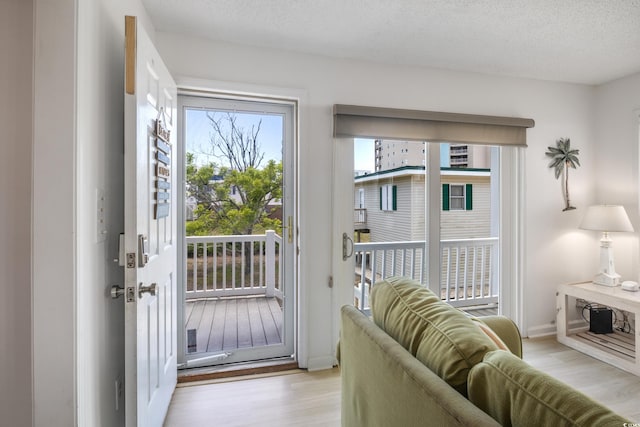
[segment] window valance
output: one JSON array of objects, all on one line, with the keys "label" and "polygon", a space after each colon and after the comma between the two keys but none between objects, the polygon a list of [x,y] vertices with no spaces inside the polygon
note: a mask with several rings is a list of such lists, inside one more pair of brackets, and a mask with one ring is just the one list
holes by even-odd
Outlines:
[{"label": "window valance", "polygon": [[532,119],[522,118],[424,111],[335,104],[334,109],[334,137],[343,138],[364,138],[410,140],[472,144],[521,146],[526,148],[526,129],[533,127],[535,123]]}]

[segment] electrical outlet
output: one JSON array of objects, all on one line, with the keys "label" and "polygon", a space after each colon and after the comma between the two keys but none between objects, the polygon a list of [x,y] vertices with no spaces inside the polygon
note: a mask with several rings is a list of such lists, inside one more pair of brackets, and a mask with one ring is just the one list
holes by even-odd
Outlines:
[{"label": "electrical outlet", "polygon": [[119,411],[121,400],[122,402],[123,392],[123,382],[121,377],[115,380],[115,411]]},{"label": "electrical outlet", "polygon": [[589,303],[585,300],[580,298],[577,298],[576,301],[576,308],[581,309],[582,309]]}]

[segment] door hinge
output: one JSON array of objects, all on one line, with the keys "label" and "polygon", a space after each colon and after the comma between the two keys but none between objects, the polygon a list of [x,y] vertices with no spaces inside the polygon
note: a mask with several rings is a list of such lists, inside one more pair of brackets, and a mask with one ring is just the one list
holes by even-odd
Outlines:
[{"label": "door hinge", "polygon": [[329,288],[333,288],[333,276],[329,276],[328,282],[328,286]]},{"label": "door hinge", "polygon": [[133,252],[131,252],[126,254],[126,264],[127,268],[136,268],[136,254]]}]

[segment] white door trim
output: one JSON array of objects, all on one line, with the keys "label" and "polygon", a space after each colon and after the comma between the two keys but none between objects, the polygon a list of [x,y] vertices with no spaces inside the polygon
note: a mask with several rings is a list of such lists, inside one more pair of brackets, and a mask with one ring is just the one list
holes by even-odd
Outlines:
[{"label": "white door trim", "polygon": [[[263,102],[293,104],[294,136],[293,146],[294,168],[294,179],[296,183],[294,207],[295,229],[304,230],[305,225],[300,213],[299,197],[300,189],[299,169],[300,157],[300,142],[304,137],[303,119],[306,115],[308,94],[305,90],[258,85],[247,83],[229,82],[194,78],[182,76],[175,78],[178,89],[178,95],[226,98]],[[309,283],[309,279],[304,277],[305,272],[304,268],[305,262],[304,257],[300,255],[296,255],[294,277],[295,287],[293,295],[289,297],[294,299],[294,336],[293,343],[299,366],[303,368],[307,368],[308,348],[306,337],[308,333],[308,311],[298,309],[306,306],[306,291],[302,283]],[[180,151],[179,169],[178,173],[182,183],[180,189],[179,200],[184,200],[184,194],[185,174],[183,162],[185,154],[183,145],[178,143]],[[179,363],[185,360],[185,338],[182,333],[178,335],[178,357]],[[185,238],[184,231],[180,227],[179,232],[180,252],[177,257],[184,257]],[[184,298],[184,292],[179,290],[178,311],[179,318],[183,320]],[[298,253],[306,253],[301,248],[299,233],[293,233],[296,237],[295,244]],[[184,221],[184,210],[182,208],[177,221]],[[184,330],[184,325],[178,325],[178,331]],[[183,117],[179,113],[179,128]]]}]

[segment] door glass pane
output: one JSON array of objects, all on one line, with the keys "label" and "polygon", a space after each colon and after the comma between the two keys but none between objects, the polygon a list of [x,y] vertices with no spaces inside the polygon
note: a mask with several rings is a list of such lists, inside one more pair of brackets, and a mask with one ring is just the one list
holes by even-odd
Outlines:
[{"label": "door glass pane", "polygon": [[286,128],[291,125],[291,116],[283,106],[251,102],[194,98],[184,101],[185,176],[186,180],[185,204],[186,208],[185,227],[186,243],[185,315],[186,351],[187,359],[210,355],[211,364],[237,362],[292,355],[293,343],[285,342],[293,328],[293,311],[285,302],[284,294],[291,290],[284,284],[292,281],[288,261],[293,243],[283,238],[283,232],[289,224],[292,210],[291,196],[284,193],[286,177],[292,176],[285,158],[285,142],[293,133]]},{"label": "door glass pane", "polygon": [[441,143],[441,168],[440,175],[443,203],[440,219],[441,289],[442,298],[455,306],[467,309],[471,307],[495,307],[498,301],[498,263],[499,223],[498,148],[486,146]]},{"label": "door glass pane", "polygon": [[356,268],[355,277],[354,304],[364,310],[368,310],[368,298],[371,287],[377,281],[393,276],[408,276],[424,284],[427,282],[425,228],[425,143],[412,141],[358,139],[354,140],[354,243],[354,249]]},{"label": "door glass pane", "polygon": [[[419,141],[377,140],[354,140],[354,248],[355,262],[354,304],[366,311],[368,308],[368,296],[375,282],[395,275],[413,278],[436,292],[439,291],[442,299],[459,307],[496,304],[498,298],[498,207],[499,207],[497,148],[439,143],[439,161],[436,158],[433,163],[437,165],[433,172],[424,165],[430,165],[428,143]],[[435,285],[430,287],[428,270],[429,251],[437,251],[430,261],[437,260],[433,278]],[[440,212],[439,233],[428,234],[430,217],[434,217],[436,231],[438,230],[435,213]],[[429,200],[437,204],[437,194],[429,198],[429,189],[442,188],[439,206],[429,206]],[[439,277],[440,287],[434,277]]]}]

